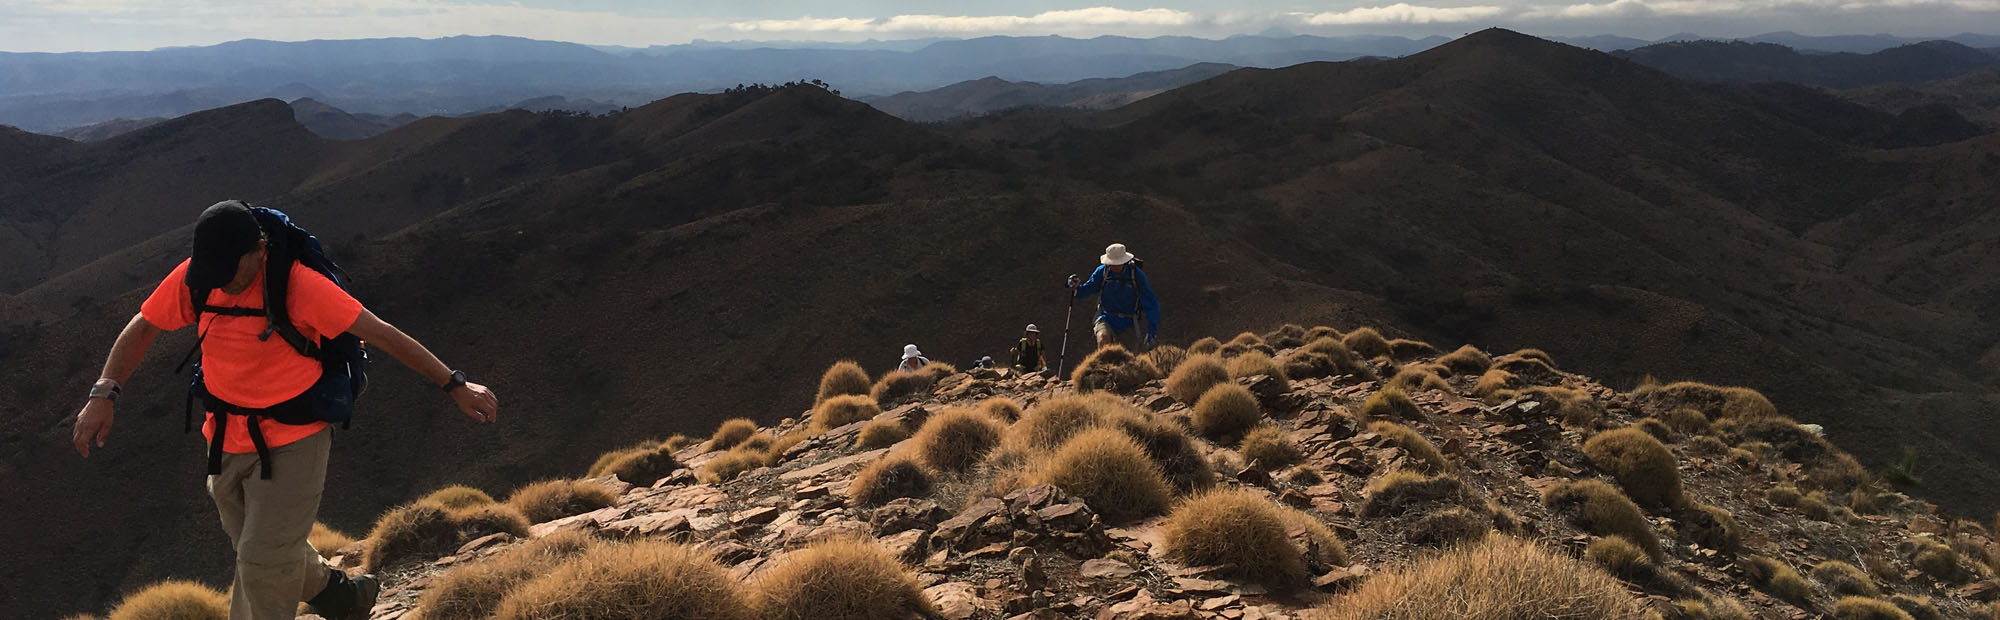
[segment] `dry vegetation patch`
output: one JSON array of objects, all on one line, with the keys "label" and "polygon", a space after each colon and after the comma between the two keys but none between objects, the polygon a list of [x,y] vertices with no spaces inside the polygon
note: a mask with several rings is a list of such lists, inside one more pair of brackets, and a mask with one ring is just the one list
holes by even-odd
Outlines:
[{"label": "dry vegetation patch", "polygon": [[1643,430],[1627,427],[1597,434],[1586,441],[1583,448],[1594,464],[1612,474],[1633,500],[1641,505],[1665,508],[1681,507],[1685,502],[1676,458],[1666,446]]},{"label": "dry vegetation patch", "polygon": [[536,482],[523,486],[508,496],[507,504],[517,510],[532,523],[540,523],[604,508],[616,503],[616,495],[602,485],[583,481],[558,479]]},{"label": "dry vegetation patch", "polygon": [[1391,350],[1389,342],[1378,331],[1371,327],[1360,327],[1346,334],[1342,339],[1342,344],[1356,354],[1364,358],[1370,359],[1391,356]]},{"label": "dry vegetation patch", "polygon": [[1603,620],[1644,620],[1654,616],[1614,578],[1589,565],[1526,541],[1497,535],[1482,544],[1454,549],[1406,567],[1372,577],[1355,591],[1332,598],[1307,613],[1309,620],[1463,620],[1469,618],[1515,619],[1568,618]]},{"label": "dry vegetation patch", "polygon": [[972,409],[954,407],[930,416],[915,435],[911,448],[916,456],[931,469],[944,472],[963,473],[973,469],[1000,441],[1003,427],[989,415]]},{"label": "dry vegetation patch", "polygon": [[505,597],[520,586],[549,571],[568,559],[592,550],[603,543],[586,532],[569,530],[534,539],[486,559],[454,568],[444,573],[425,589],[414,615],[422,620],[483,620],[490,617]]},{"label": "dry vegetation patch", "polygon": [[876,399],[866,395],[836,395],[819,402],[811,413],[812,432],[820,433],[850,424],[871,419],[880,414],[881,410]]},{"label": "dry vegetation patch", "polygon": [[1121,346],[1111,345],[1099,348],[1083,360],[1073,371],[1072,380],[1078,391],[1087,392],[1097,390],[1104,390],[1128,395],[1148,382],[1164,377],[1161,371],[1149,359],[1134,354]]},{"label": "dry vegetation patch", "polygon": [[819,542],[787,554],[757,577],[751,595],[758,617],[776,620],[869,620],[887,618],[925,617],[932,613],[929,601],[912,572],[875,541],[850,538],[837,538]]},{"label": "dry vegetation patch", "polygon": [[1226,383],[1212,388],[1197,401],[1192,411],[1192,421],[1195,432],[1205,437],[1218,438],[1237,436],[1246,431],[1264,418],[1261,409],[1255,397],[1246,387],[1233,383]]},{"label": "dry vegetation patch", "polygon": [[1246,433],[1239,446],[1239,450],[1245,458],[1266,469],[1278,469],[1298,463],[1304,458],[1304,454],[1291,438],[1290,433],[1274,425],[1261,425]]},{"label": "dry vegetation patch", "polygon": [[889,447],[910,437],[912,432],[900,421],[888,419],[874,419],[862,427],[858,434],[856,442],[859,449],[870,450]]},{"label": "dry vegetation patch", "polygon": [[758,433],[758,427],[754,421],[746,418],[734,418],[723,422],[711,436],[708,450],[728,450]]},{"label": "dry vegetation patch", "polygon": [[181,580],[170,580],[150,585],[126,596],[108,615],[107,620],[226,620],[229,616],[229,597],[224,593],[196,582]]},{"label": "dry vegetation patch", "polygon": [[842,360],[832,365],[823,373],[815,399],[815,405],[834,397],[852,395],[869,395],[872,389],[872,382],[867,373],[860,364],[852,360]]},{"label": "dry vegetation patch", "polygon": [[623,620],[635,618],[670,618],[692,620],[737,620],[752,617],[750,604],[741,583],[703,552],[691,546],[667,542],[650,541],[627,544],[608,544],[588,550],[524,585],[501,601],[493,617],[498,620]]},{"label": "dry vegetation patch", "polygon": [[1543,495],[1543,501],[1553,512],[1563,515],[1584,531],[1601,536],[1616,536],[1637,545],[1653,558],[1661,557],[1662,550],[1657,531],[1638,506],[1615,487],[1598,480],[1586,479],[1564,483],[1550,489]]},{"label": "dry vegetation patch", "polygon": [[1230,381],[1229,373],[1221,358],[1211,355],[1194,355],[1183,362],[1168,375],[1165,385],[1166,392],[1176,400],[1188,404],[1196,403],[1211,387]]},{"label": "dry vegetation patch", "polygon": [[851,501],[860,505],[875,505],[906,497],[922,497],[928,495],[934,487],[932,475],[915,459],[907,455],[891,455],[878,460],[861,470],[853,480],[850,492]]},{"label": "dry vegetation patch", "polygon": [[1030,478],[1033,483],[1048,483],[1082,499],[1109,522],[1120,523],[1163,513],[1173,495],[1172,489],[1157,466],[1139,444],[1118,430],[1098,428],[1084,431],[1071,438],[1039,467]]},{"label": "dry vegetation patch", "polygon": [[1163,526],[1162,539],[1168,556],[1187,566],[1224,566],[1232,575],[1280,589],[1302,586],[1309,577],[1303,550],[1296,545],[1289,534],[1283,507],[1252,491],[1230,489],[1210,491],[1182,502],[1169,514]]}]

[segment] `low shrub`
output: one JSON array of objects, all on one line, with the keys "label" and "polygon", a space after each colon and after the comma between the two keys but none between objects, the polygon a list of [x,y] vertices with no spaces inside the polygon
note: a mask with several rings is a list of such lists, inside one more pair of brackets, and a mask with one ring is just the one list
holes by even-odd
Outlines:
[{"label": "low shrub", "polygon": [[515,507],[497,504],[476,506],[452,510],[431,503],[413,502],[390,510],[379,519],[370,534],[363,563],[369,572],[377,572],[403,561],[434,558],[451,553],[470,540],[492,534],[506,533],[519,537],[527,537],[529,522]]},{"label": "low shrub", "polygon": [[736,418],[724,421],[712,435],[708,449],[712,451],[727,450],[748,439],[758,432],[758,428],[755,422],[746,418]]},{"label": "low shrub", "polygon": [[1178,425],[1143,414],[1129,413],[1112,418],[1112,426],[1137,442],[1158,467],[1169,483],[1176,491],[1183,494],[1213,486],[1214,475],[1190,436]]},{"label": "low shrub", "polygon": [[1128,411],[1129,406],[1119,399],[1106,395],[1078,395],[1073,394],[1053,397],[1029,408],[1017,422],[1009,428],[1006,440],[1009,446],[1028,452],[1053,450],[1075,434]]},{"label": "low shrub", "polygon": [[1418,392],[1436,390],[1449,392],[1452,388],[1443,375],[1449,371],[1439,364],[1418,364],[1412,363],[1400,367],[1388,383],[1388,387],[1402,390],[1407,392],[1414,391]]},{"label": "low shrub", "polygon": [[1349,374],[1368,380],[1375,378],[1372,368],[1366,364],[1338,338],[1324,337],[1310,340],[1300,351],[1324,356],[1331,365],[1331,371],[1327,374]]},{"label": "low shrub", "polygon": [[1294,348],[1301,346],[1306,342],[1305,337],[1307,332],[1304,327],[1294,324],[1285,324],[1278,329],[1263,336],[1264,343],[1279,349]]},{"label": "low shrub", "polygon": [[1168,557],[1188,566],[1222,566],[1232,575],[1279,589],[1303,586],[1309,577],[1302,551],[1288,534],[1283,509],[1270,500],[1248,490],[1215,490],[1192,498],[1175,507],[1163,524],[1161,539]]},{"label": "low shrub", "polygon": [[1890,597],[1889,601],[1908,614],[1914,620],[1943,620],[1944,616],[1937,606],[1928,598],[1904,594],[1897,594]]},{"label": "low shrub", "polygon": [[988,415],[971,409],[953,407],[929,417],[913,438],[912,450],[915,456],[931,469],[951,473],[964,473],[980,462],[1000,441],[1003,428]]},{"label": "low shrub", "polygon": [[1483,505],[1483,500],[1459,479],[1451,476],[1432,477],[1414,471],[1398,469],[1379,476],[1365,487],[1363,493],[1365,500],[1359,514],[1365,518],[1399,517],[1407,513],[1445,506],[1468,506]]},{"label": "low shrub", "polygon": [[1185,349],[1172,345],[1160,345],[1148,351],[1142,358],[1153,365],[1162,376],[1170,375],[1182,363],[1191,355]]},{"label": "low shrub", "polygon": [[743,474],[769,465],[772,459],[771,453],[754,446],[739,446],[709,460],[703,464],[699,479],[710,484],[730,481]]},{"label": "low shrub", "polygon": [[892,454],[874,462],[857,473],[850,489],[851,502],[860,505],[876,505],[900,498],[918,498],[928,495],[934,487],[931,473],[910,456]]},{"label": "low shrub", "polygon": [[1585,557],[1613,575],[1625,580],[1637,582],[1646,577],[1652,567],[1651,556],[1643,549],[1622,537],[1613,535],[1601,537],[1591,542],[1585,549]]},{"label": "low shrub", "polygon": [[1393,446],[1401,449],[1409,454],[1414,464],[1418,465],[1422,470],[1431,473],[1447,473],[1454,469],[1450,460],[1446,457],[1430,442],[1412,428],[1390,422],[1376,422],[1368,426],[1368,431],[1376,434]]},{"label": "low shrub", "polygon": [[1099,348],[1083,360],[1073,371],[1072,380],[1078,391],[1085,392],[1101,390],[1124,394],[1130,394],[1151,381],[1159,379],[1164,376],[1152,362],[1129,351],[1122,346],[1111,345]]},{"label": "low shrub", "polygon": [[858,363],[852,360],[841,360],[830,366],[822,375],[814,402],[816,406],[831,398],[850,395],[865,396],[871,394],[873,383],[865,369]]},{"label": "low shrub", "polygon": [[703,551],[692,546],[668,542],[646,541],[629,544],[602,545],[582,553],[524,584],[501,601],[492,617],[496,620],[546,620],[556,618],[579,620],[612,620],[624,618],[671,618],[691,620],[735,620],[755,616],[741,583]]},{"label": "low shrub", "polygon": [[1711,432],[1710,422],[1706,415],[1697,410],[1689,408],[1676,408],[1663,415],[1662,419],[1667,426],[1673,430],[1688,435],[1704,435]]},{"label": "low shrub", "polygon": [[227,620],[230,616],[230,601],[227,595],[207,586],[190,581],[170,580],[148,586],[126,596],[108,615],[107,620]]},{"label": "low shrub", "polygon": [[1288,432],[1274,425],[1261,425],[1246,433],[1239,446],[1239,450],[1245,458],[1267,469],[1278,469],[1295,464],[1303,460],[1304,455],[1294,442]]},{"label": "low shrub", "polygon": [[910,570],[877,542],[853,538],[831,538],[784,555],[775,564],[757,575],[751,594],[759,618],[778,620],[871,620],[883,618],[928,617],[934,613],[922,587]]},{"label": "low shrub", "polygon": [[1731,599],[1710,596],[1704,599],[1688,599],[1674,602],[1683,620],[1755,620],[1739,603]]},{"label": "low shrub", "polygon": [[1427,547],[1453,547],[1483,541],[1494,529],[1494,516],[1484,511],[1478,511],[1462,506],[1456,506],[1423,514],[1405,528],[1403,533],[1405,540],[1412,544]]},{"label": "low shrub", "polygon": [[1550,367],[1555,367],[1556,364],[1551,356],[1543,350],[1535,348],[1525,348],[1514,352],[1509,356],[1517,359],[1532,360],[1537,361]]},{"label": "low shrub", "polygon": [[1310,464],[1300,464],[1288,470],[1285,476],[1285,481],[1295,485],[1308,486],[1317,485],[1323,483],[1325,478],[1318,468]]},{"label": "low shrub", "polygon": [[1221,358],[1211,355],[1194,355],[1183,362],[1169,375],[1165,384],[1165,391],[1176,400],[1183,403],[1192,405],[1212,387],[1229,381],[1230,377],[1228,371]]},{"label": "low shrub", "polygon": [[1526,541],[1497,535],[1483,544],[1461,547],[1370,578],[1354,591],[1328,599],[1303,615],[1310,620],[1460,620],[1468,618],[1518,619],[1533,618],[1589,618],[1597,620],[1643,620],[1656,617],[1616,579],[1582,562]]},{"label": "low shrub", "polygon": [[1289,379],[1284,373],[1282,369],[1269,355],[1259,352],[1254,352],[1241,355],[1229,360],[1226,364],[1226,368],[1231,378],[1242,379],[1261,375],[1271,377],[1278,380],[1282,384],[1289,385]]},{"label": "low shrub", "polygon": [[540,523],[604,508],[616,503],[616,495],[602,485],[583,481],[558,479],[535,482],[519,488],[509,495],[507,504],[517,510],[532,523]]},{"label": "low shrub", "polygon": [[1642,430],[1628,427],[1596,434],[1584,444],[1584,451],[1598,467],[1611,473],[1634,501],[1642,505],[1670,508],[1681,507],[1685,502],[1675,457],[1665,445]]},{"label": "low shrub", "polygon": [[1439,358],[1436,362],[1444,366],[1456,375],[1476,375],[1486,372],[1491,365],[1492,361],[1490,356],[1469,344],[1463,346],[1456,350]]},{"label": "low shrub", "polygon": [[1716,550],[1726,554],[1734,554],[1741,546],[1741,530],[1733,514],[1727,510],[1713,505],[1697,504],[1679,516],[1680,523],[1679,532],[1685,539],[1707,548]]},{"label": "low shrub", "polygon": [[1813,589],[1798,572],[1789,565],[1775,559],[1764,556],[1750,556],[1741,563],[1744,573],[1751,581],[1753,585],[1782,600],[1795,603],[1802,603],[1809,600]]},{"label": "low shrub", "polygon": [[1847,596],[1839,600],[1836,604],[1833,616],[1837,620],[1913,620],[1909,614],[1888,601],[1862,596]]},{"label": "low shrub", "polygon": [[1269,344],[1262,337],[1254,333],[1246,331],[1239,334],[1230,340],[1227,344],[1238,345],[1248,347],[1252,347]]},{"label": "low shrub", "polygon": [[1941,582],[1957,585],[1972,581],[1977,575],[1975,571],[1968,569],[1961,554],[1945,545],[1929,539],[1920,539],[1911,555],[1911,563],[1924,573]]},{"label": "low shrub", "polygon": [[1569,521],[1585,531],[1600,536],[1616,536],[1637,545],[1652,557],[1662,557],[1662,548],[1656,529],[1635,504],[1615,487],[1593,478],[1562,483],[1545,491],[1542,501],[1552,512],[1565,516]]},{"label": "low shrub", "polygon": [[1644,418],[1631,425],[1643,431],[1664,443],[1672,443],[1676,437],[1674,431],[1663,422],[1653,418]]},{"label": "low shrub", "polygon": [[1439,350],[1429,343],[1408,339],[1395,339],[1388,342],[1391,358],[1402,360],[1439,355]]},{"label": "low shrub", "polygon": [[567,530],[531,540],[481,561],[458,565],[435,579],[424,591],[414,616],[423,620],[483,620],[490,617],[504,598],[522,585],[551,570],[566,560],[594,549],[603,543],[584,531]]},{"label": "low shrub", "polygon": [[1424,418],[1422,411],[1403,389],[1388,387],[1378,391],[1365,400],[1357,412],[1361,418],[1357,421],[1364,424],[1377,420],[1409,421],[1420,420]]},{"label": "low shrub", "polygon": [[1218,438],[1238,436],[1264,419],[1261,408],[1255,397],[1246,387],[1233,383],[1225,383],[1212,388],[1197,401],[1192,412],[1192,422],[1195,432],[1205,437]]},{"label": "low shrub", "polygon": [[593,477],[605,475],[615,475],[622,481],[638,486],[651,487],[661,479],[668,477],[683,466],[664,443],[651,448],[636,450],[624,453],[618,458],[603,464],[603,470],[595,473]]},{"label": "low shrub", "polygon": [[1172,490],[1157,466],[1138,443],[1118,430],[1098,428],[1083,431],[1066,441],[1052,456],[1042,463],[1031,477],[1033,483],[1048,483],[1082,499],[1109,522],[1120,523],[1163,513],[1172,495]]},{"label": "low shrub", "polygon": [[1526,384],[1518,375],[1503,369],[1493,368],[1484,372],[1475,383],[1473,389],[1474,395],[1488,402],[1498,402],[1511,395]]},{"label": "low shrub", "polygon": [[811,431],[817,434],[854,423],[872,419],[881,413],[877,400],[869,395],[836,395],[818,403],[811,413]]},{"label": "low shrub", "polygon": [[1850,564],[1836,560],[1828,560],[1815,565],[1811,571],[1812,578],[1825,585],[1837,595],[1874,597],[1880,595],[1880,591],[1870,577],[1862,570]]},{"label": "low shrub", "polygon": [[329,526],[316,522],[309,533],[308,542],[322,557],[330,559],[341,551],[355,542],[351,536]]},{"label": "low shrub", "polygon": [[1371,327],[1362,327],[1348,333],[1343,337],[1342,342],[1349,350],[1366,359],[1389,357],[1392,353],[1389,342],[1378,331]]},{"label": "low shrub", "polygon": [[1321,325],[1308,329],[1303,339],[1308,343],[1325,338],[1330,338],[1336,341],[1341,339],[1343,335],[1338,329],[1328,326]]},{"label": "low shrub", "polygon": [[866,450],[885,448],[909,438],[912,432],[900,421],[888,419],[876,419],[863,426],[857,437],[857,447]]}]

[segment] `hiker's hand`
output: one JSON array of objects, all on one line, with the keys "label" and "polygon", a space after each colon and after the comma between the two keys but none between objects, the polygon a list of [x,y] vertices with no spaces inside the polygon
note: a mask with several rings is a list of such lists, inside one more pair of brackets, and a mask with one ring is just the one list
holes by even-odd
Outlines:
[{"label": "hiker's hand", "polygon": [[93,441],[98,448],[103,446],[112,426],[114,408],[112,401],[100,398],[90,399],[79,413],[73,431],[73,445],[81,456],[88,458]]},{"label": "hiker's hand", "polygon": [[484,423],[494,422],[497,416],[497,399],[490,389],[480,384],[468,382],[461,387],[452,391],[451,395],[461,412],[479,422]]},{"label": "hiker's hand", "polygon": [[1067,288],[1075,289],[1080,283],[1079,276],[1075,274],[1072,274],[1068,276],[1066,283]]},{"label": "hiker's hand", "polygon": [[1156,334],[1147,334],[1144,340],[1144,344],[1146,348],[1151,349],[1156,347],[1157,339]]}]

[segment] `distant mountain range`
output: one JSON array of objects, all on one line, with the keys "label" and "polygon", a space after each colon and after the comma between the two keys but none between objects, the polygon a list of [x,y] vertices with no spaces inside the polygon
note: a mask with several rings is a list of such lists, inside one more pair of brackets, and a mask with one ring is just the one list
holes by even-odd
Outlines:
[{"label": "distant mountain range", "polygon": [[913,121],[937,121],[986,114],[1009,109],[1030,107],[1093,110],[1116,108],[1158,93],[1220,75],[1240,67],[1219,63],[1202,63],[1174,70],[1143,73],[1123,78],[1097,78],[1056,85],[1047,85],[1031,82],[1013,82],[990,76],[923,92],[907,92],[885,97],[862,97],[858,99],[894,116]]},{"label": "distant mountain range", "polygon": [[1808,54],[1774,43],[1699,41],[1660,44],[1616,53],[1620,56],[1685,78],[1719,82],[1788,82],[1842,89],[1889,83],[1916,83],[1947,79],[1989,67],[2000,67],[2000,56],[1955,42],[1939,40],[1911,44],[1867,54],[1848,53]]},{"label": "distant mountain range", "polygon": [[[1004,81],[1055,84],[1175,70],[1203,63],[1265,68],[1372,56],[1401,57],[1430,49],[1451,39],[1367,35],[1328,37],[1275,33],[1214,39],[1174,36],[1143,39],[1111,36],[1082,39],[1055,36],[871,41],[859,43],[714,41],[642,48],[588,45],[497,36],[426,39],[405,38],[287,42],[245,40],[204,47],[167,48],[145,52],[0,53],[0,124],[53,134],[118,119],[165,118],[261,98],[312,99],[355,114],[451,116],[491,112],[532,100],[560,97],[588,112],[633,107],[679,92],[712,92],[742,84],[822,79],[854,97],[885,97],[899,93],[930,90],[990,76]],[[1773,32],[1744,40],[1782,44],[1812,52],[1874,52],[1917,41],[1884,35],[1817,37]],[[1605,52],[1642,47],[1654,42],[1613,36],[1556,39]],[[1975,48],[2000,47],[2000,36],[1965,34],[1947,39]],[[1706,39],[1696,35],[1677,35],[1664,40]]]}]

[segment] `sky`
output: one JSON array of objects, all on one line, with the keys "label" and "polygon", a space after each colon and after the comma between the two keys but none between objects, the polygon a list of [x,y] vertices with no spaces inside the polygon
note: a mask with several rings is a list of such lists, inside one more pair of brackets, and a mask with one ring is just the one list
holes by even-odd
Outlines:
[{"label": "sky", "polygon": [[247,38],[286,40],[507,35],[590,44],[638,46],[678,44],[694,40],[849,41],[997,35],[1130,36],[1187,35],[1213,38],[1258,33],[1454,35],[1498,25],[1548,37],[1611,34],[1650,39],[1686,32],[1712,36],[1745,36],[1784,29],[1809,34],[1892,34],[1906,36],[1944,36],[1965,32],[2000,33],[2000,0],[1335,0],[1315,2],[1280,0],[1155,0],[1125,3],[1016,0],[1012,2],[833,0],[513,0],[0,0],[0,51],[106,51],[212,44]]}]

